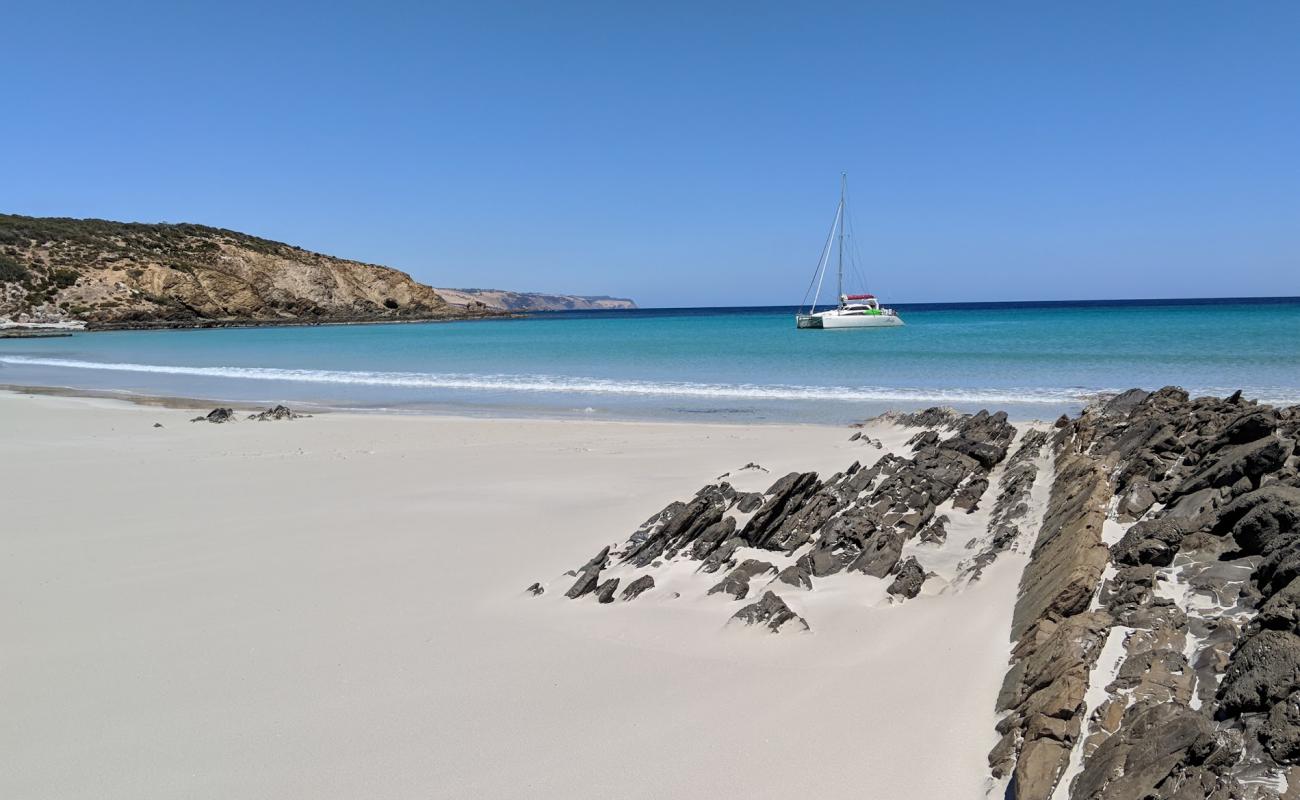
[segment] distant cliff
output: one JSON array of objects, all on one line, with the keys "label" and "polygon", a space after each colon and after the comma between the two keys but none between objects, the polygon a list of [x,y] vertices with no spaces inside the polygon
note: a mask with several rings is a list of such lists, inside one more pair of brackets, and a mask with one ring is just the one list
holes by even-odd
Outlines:
[{"label": "distant cliff", "polygon": [[633,300],[606,296],[583,296],[520,292],[486,289],[457,289],[439,288],[435,290],[450,303],[458,306],[473,307],[473,303],[479,303],[491,309],[520,312],[528,311],[633,309],[637,307]]},{"label": "distant cliff", "polygon": [[154,224],[0,215],[0,322],[85,322],[91,327],[197,327],[248,324],[296,324],[459,319],[497,315],[499,310],[450,304],[433,289],[394,269],[319,254],[241,233],[194,224]]}]

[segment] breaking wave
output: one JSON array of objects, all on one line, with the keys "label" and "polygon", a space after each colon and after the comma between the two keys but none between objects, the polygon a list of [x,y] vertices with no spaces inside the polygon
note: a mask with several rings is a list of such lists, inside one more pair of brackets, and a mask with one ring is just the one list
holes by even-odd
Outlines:
[{"label": "breaking wave", "polygon": [[[0,356],[0,363],[61,368],[260,381],[276,381],[300,383],[507,392],[747,400],[930,403],[1007,403],[1057,405],[1082,403],[1112,389],[1056,388],[950,388],[831,386],[764,384],[724,384],[689,382],[667,382],[544,375],[343,371],[224,366],[212,367],[103,362],[22,356]],[[1262,392],[1255,395],[1268,402],[1295,402],[1295,398],[1263,395],[1287,395],[1295,392]]]}]

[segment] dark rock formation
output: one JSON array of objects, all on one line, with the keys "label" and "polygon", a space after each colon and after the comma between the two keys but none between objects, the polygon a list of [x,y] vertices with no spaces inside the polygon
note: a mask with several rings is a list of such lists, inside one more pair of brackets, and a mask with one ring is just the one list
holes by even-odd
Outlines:
[{"label": "dark rock formation", "polygon": [[732,621],[750,625],[763,625],[774,633],[787,629],[806,631],[810,629],[806,621],[794,613],[780,597],[769,590],[757,601],[741,609],[732,617]]},{"label": "dark rock formation", "polygon": [[731,595],[734,599],[743,599],[748,595],[751,578],[761,575],[776,572],[776,568],[768,562],[753,559],[749,559],[730,571],[721,581],[708,590],[708,594],[723,593]]},{"label": "dark rock formation", "polygon": [[788,566],[777,574],[776,580],[796,588],[807,589],[812,589],[812,569],[811,558],[806,555],[794,564]]},{"label": "dark rock formation", "polygon": [[1136,565],[1146,564],[1163,567],[1171,563],[1180,546],[1185,533],[1181,524],[1176,520],[1160,518],[1136,523],[1129,528],[1119,542],[1112,547],[1112,558],[1117,564]]},{"label": "dark rock formation", "polygon": [[643,575],[632,581],[625,587],[620,599],[624,601],[630,601],[635,599],[645,592],[653,588],[655,584],[653,577],[648,575]]},{"label": "dark rock formation", "polygon": [[545,590],[539,582],[534,582],[524,591],[534,596],[538,596],[543,594]]},{"label": "dark rock formation", "polygon": [[[801,506],[805,500],[820,488],[817,474],[813,472],[789,474],[780,479],[765,492],[767,500],[740,532],[740,537],[750,545],[762,548],[767,547],[772,536],[780,530],[783,522]],[[778,546],[772,549],[782,549]]]},{"label": "dark rock formation", "polygon": [[914,598],[918,595],[927,576],[924,570],[915,557],[910,557],[899,565],[896,577],[886,589],[888,594],[906,599]]},{"label": "dark rock formation", "polygon": [[1083,703],[1091,670],[1111,618],[1106,612],[1087,612],[1110,552],[1100,538],[1111,489],[1103,466],[1084,452],[1083,436],[1067,427],[1058,435],[1056,473],[1043,523],[1022,578],[1012,621],[1013,661],[998,698],[997,709],[1009,712],[998,727],[1004,737],[989,755],[994,776],[1010,775],[1009,800],[1049,797],[1064,768],[1082,726]]},{"label": "dark rock formation", "polygon": [[1300,488],[1282,484],[1271,484],[1240,496],[1230,502],[1222,509],[1212,530],[1218,534],[1230,533],[1243,554],[1266,555],[1291,543],[1300,527]]},{"label": "dark rock formation", "polygon": [[1266,711],[1300,687],[1300,637],[1288,631],[1267,629],[1260,631],[1245,641],[1233,655],[1220,687],[1218,714],[1221,718],[1251,711]]},{"label": "dark rock formation", "polygon": [[577,579],[570,589],[565,593],[567,598],[576,599],[597,590],[600,572],[608,566],[610,548],[606,546],[582,567],[578,571]]},{"label": "dark rock formation", "polygon": [[206,415],[193,418],[190,422],[207,422],[220,424],[237,420],[235,413],[231,408],[218,407],[214,409]]},{"label": "dark rock formation", "polygon": [[[1049,796],[1072,749],[1081,748],[1083,767],[1067,794],[1075,800],[1276,798],[1269,783],[1300,755],[1300,529],[1300,495],[1294,453],[1297,430],[1292,409],[1276,410],[1241,398],[1189,398],[1184,390],[1168,387],[1155,392],[1129,391],[1057,425],[1058,476],[1039,544],[1057,528],[1058,508],[1077,518],[1079,509],[1100,504],[1067,499],[1107,489],[1116,497],[1115,516],[1122,523],[1138,519],[1110,549],[1114,573],[1095,595],[1102,608],[1088,611],[1094,567],[1051,569],[1051,551],[1036,549],[1021,586],[1031,590],[1039,573],[1056,575],[1030,610],[1018,605],[1014,629],[1021,632],[999,706],[1011,711],[998,727],[1005,737],[989,756],[995,775],[1014,771],[1009,798]],[[1041,736],[1028,716],[1029,697],[1042,698],[1044,678],[1055,689],[1047,714],[1066,723]],[[1123,645],[1120,660],[1105,665],[1113,674],[1101,688],[1092,665],[1106,639]],[[1076,630],[1050,662],[1061,667],[1043,671],[1030,668],[1064,629]],[[1090,684],[1105,691],[1104,699],[1083,718],[1081,701]],[[1069,535],[1076,543],[1093,541],[1087,523]],[[1083,472],[1070,459],[1092,461],[1093,474]],[[1107,629],[1107,617],[1123,630]]]},{"label": "dark rock formation", "polygon": [[619,583],[619,578],[615,577],[609,579],[604,582],[595,590],[598,602],[602,604],[613,603]]},{"label": "dark rock formation", "polygon": [[[1237,757],[1232,738],[1218,735],[1209,719],[1182,705],[1169,703],[1138,703],[1125,712],[1119,733],[1107,739],[1087,761],[1070,794],[1071,800],[1140,800],[1147,798],[1181,796],[1174,793],[1181,784],[1201,782],[1187,772],[1203,765],[1230,762]],[[1203,797],[1208,795],[1198,793],[1184,796]]]},{"label": "dark rock formation", "polygon": [[1271,756],[1280,764],[1293,764],[1300,763],[1300,691],[1295,691],[1273,705],[1269,712],[1266,720],[1260,728],[1258,735],[1261,742]]},{"label": "dark rock formation", "polygon": [[310,417],[311,416],[294,412],[284,405],[277,405],[271,408],[261,412],[248,415],[248,420],[265,421],[288,420]]}]

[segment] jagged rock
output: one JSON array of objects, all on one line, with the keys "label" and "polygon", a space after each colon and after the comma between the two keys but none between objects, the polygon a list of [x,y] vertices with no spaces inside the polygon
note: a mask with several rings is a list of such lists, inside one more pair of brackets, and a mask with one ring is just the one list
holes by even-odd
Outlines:
[{"label": "jagged rock", "polygon": [[765,493],[769,498],[747,523],[740,533],[740,537],[754,547],[766,547],[769,538],[780,529],[782,522],[799,508],[807,498],[817,491],[819,485],[817,473],[813,472],[799,473],[793,472],[776,481]]},{"label": "jagged rock", "polygon": [[1218,717],[1222,718],[1250,711],[1265,711],[1300,687],[1300,637],[1287,631],[1262,630],[1245,641],[1233,655],[1220,687]]},{"label": "jagged rock", "polygon": [[262,421],[289,420],[303,418],[311,415],[297,414],[284,405],[277,405],[262,412],[251,414],[247,417],[250,420]]},{"label": "jagged rock", "polygon": [[1133,388],[1112,397],[1103,404],[1100,410],[1101,416],[1116,417],[1128,416],[1135,409],[1144,403],[1152,395],[1148,392],[1137,388]]},{"label": "jagged rock", "polygon": [[624,589],[621,598],[624,601],[630,601],[635,599],[645,592],[653,588],[655,584],[653,577],[650,575],[643,575],[629,583]]},{"label": "jagged rock", "polygon": [[1273,434],[1277,429],[1277,420],[1271,409],[1265,408],[1248,412],[1231,421],[1219,436],[1216,444],[1236,445],[1254,441]]},{"label": "jagged rock", "polygon": [[[646,567],[655,560],[669,552],[675,553],[685,546],[690,545],[714,524],[722,521],[724,509],[730,504],[724,488],[717,486],[708,486],[678,510],[668,507],[657,518],[653,517],[637,531],[644,537],[623,555],[622,561],[632,563],[639,567]],[[639,537],[634,534],[633,542]]]},{"label": "jagged rock", "polygon": [[1165,796],[1156,789],[1183,767],[1199,765],[1215,758],[1225,759],[1221,751],[1232,748],[1229,741],[1217,735],[1209,719],[1185,706],[1177,704],[1143,702],[1130,707],[1124,716],[1118,731],[1104,742],[1085,763],[1070,792],[1071,800],[1136,800]]},{"label": "jagged rock", "polygon": [[570,589],[566,593],[567,598],[576,599],[592,592],[597,589],[600,572],[608,566],[610,549],[607,545],[595,556],[579,569],[577,579]]},{"label": "jagged rock", "polygon": [[810,557],[804,555],[796,563],[788,566],[779,572],[775,580],[779,581],[793,587],[810,590],[812,586],[812,566]]},{"label": "jagged rock", "polygon": [[[1015,736],[1020,742],[1007,795],[1012,800],[1047,798],[1068,761],[1072,742],[1080,730],[1089,673],[1101,648],[1100,644],[1112,620],[1105,611],[1087,611],[1110,553],[1100,536],[1111,492],[1106,468],[1098,460],[1076,451],[1076,439],[1090,435],[1090,428],[1082,423],[1061,428],[1057,438],[1056,473],[1044,518],[1022,579],[1012,621],[1013,660],[997,700],[997,709],[1012,712],[999,723],[999,733]],[[1057,720],[1057,729],[1032,722],[1039,717]]]},{"label": "jagged rock", "polygon": [[1221,490],[1206,488],[1178,498],[1166,508],[1162,516],[1167,519],[1176,519],[1187,520],[1187,528],[1192,529],[1200,527],[1203,523],[1207,523],[1214,510],[1218,505],[1221,495]]},{"label": "jagged rock", "polygon": [[858,431],[851,435],[849,439],[850,442],[858,440],[862,438],[862,432]]},{"label": "jagged rock", "polygon": [[1143,516],[1154,504],[1157,500],[1148,480],[1143,479],[1130,485],[1120,500],[1117,510],[1122,516],[1133,519]]},{"label": "jagged rock", "polygon": [[534,596],[538,596],[543,594],[545,590],[538,581],[528,587],[525,591]]},{"label": "jagged rock", "polygon": [[[845,479],[857,472],[859,465],[855,462],[846,473],[838,473],[803,501],[798,507],[789,506],[784,518],[761,536],[762,546],[770,550],[781,550],[791,553],[811,540],[842,507],[846,500],[844,486]],[[856,495],[856,491],[848,494]]]},{"label": "jagged rock", "polygon": [[1058,459],[1057,478],[1054,482],[1047,512],[1021,581],[1021,592],[1013,616],[1012,639],[1018,639],[1038,618],[1060,619],[1086,610],[1110,553],[1100,538],[1110,494],[1106,473],[1094,459],[1082,455],[1066,454]]},{"label": "jagged rock", "polygon": [[1198,472],[1185,480],[1175,491],[1175,495],[1186,495],[1207,488],[1216,488],[1232,486],[1243,478],[1250,481],[1251,485],[1257,486],[1260,477],[1281,467],[1291,452],[1293,443],[1272,437],[1266,437],[1253,442],[1228,447],[1218,452],[1217,456],[1201,467]]},{"label": "jagged rock", "polygon": [[756,576],[777,571],[771,563],[754,559],[748,559],[730,571],[720,582],[709,589],[707,594],[726,593],[737,599],[743,599],[748,595],[750,580]]},{"label": "jagged rock", "polygon": [[1193,683],[1193,674],[1185,656],[1180,652],[1164,648],[1159,648],[1130,653],[1123,662],[1113,683],[1106,687],[1107,691],[1113,693],[1118,690],[1134,690],[1134,697],[1139,700],[1149,698],[1164,702],[1177,701],[1185,704],[1190,700]]},{"label": "jagged rock", "polygon": [[1300,763],[1300,690],[1291,694],[1273,705],[1266,720],[1259,730],[1258,737],[1273,758],[1280,763],[1287,764]]},{"label": "jagged rock", "polygon": [[734,536],[725,540],[715,549],[711,552],[700,567],[700,571],[707,573],[712,573],[716,572],[726,565],[732,562],[735,551],[746,543],[738,537]]},{"label": "jagged rock", "polygon": [[619,578],[615,577],[609,579],[600,585],[596,590],[597,601],[602,604],[612,603],[615,598],[615,593],[619,584]]},{"label": "jagged rock", "polygon": [[860,555],[848,568],[852,571],[860,571],[878,578],[882,578],[891,573],[900,559],[903,546],[905,542],[905,535],[900,531],[891,528],[878,531],[868,539]]},{"label": "jagged rock", "polygon": [[1071,746],[1050,736],[1026,741],[1022,746],[1012,774],[1012,778],[1006,797],[1010,800],[1036,800],[1048,798],[1060,772],[1061,766],[1069,757]]},{"label": "jagged rock", "polygon": [[1111,549],[1115,563],[1135,566],[1145,564],[1162,567],[1170,565],[1180,546],[1184,533],[1182,526],[1176,520],[1159,519],[1134,523]]},{"label": "jagged rock", "polygon": [[742,608],[732,617],[732,621],[743,623],[747,625],[763,625],[773,632],[779,632],[785,627],[805,631],[810,630],[807,622],[801,617],[795,614],[781,598],[769,590],[756,602]]},{"label": "jagged rock", "polygon": [[907,441],[907,445],[911,446],[913,452],[932,446],[938,443],[941,437],[937,431],[931,430],[926,430],[914,435]]},{"label": "jagged rock", "polygon": [[154,428],[161,428],[165,427],[160,423],[156,422],[152,424]]},{"label": "jagged rock", "polygon": [[701,532],[692,546],[692,557],[697,560],[704,560],[725,542],[733,537],[736,527],[736,520],[732,517],[726,517],[721,520],[710,525]]},{"label": "jagged rock", "polygon": [[1262,605],[1255,619],[1262,627],[1300,632],[1300,578],[1296,578],[1275,593]]},{"label": "jagged rock", "polygon": [[223,408],[219,407],[214,409],[206,415],[193,418],[190,422],[197,422],[224,423],[236,420],[235,412],[230,408]]},{"label": "jagged rock", "polygon": [[894,596],[900,596],[905,599],[915,598],[919,594],[923,584],[927,577],[925,571],[915,557],[909,557],[899,565],[898,571],[894,580],[886,589],[887,593]]},{"label": "jagged rock", "polygon": [[935,518],[923,529],[919,532],[918,537],[921,542],[931,544],[941,545],[946,541],[947,535],[946,527],[949,521],[947,515],[942,515]]},{"label": "jagged rock", "polygon": [[953,427],[968,416],[950,407],[932,407],[918,412],[887,412],[879,416],[875,419],[890,422],[905,427],[935,428],[944,429]]},{"label": "jagged rock", "polygon": [[1090,662],[1088,656],[1096,651],[1112,622],[1111,617],[1103,611],[1094,611],[1076,615],[1054,626],[1048,625],[1043,639],[1018,661],[1005,682],[997,702],[997,709],[1002,710],[1032,706],[1037,710],[1050,716],[1061,716],[1056,712],[1073,710],[1082,702]]},{"label": "jagged rock", "polygon": [[750,513],[759,509],[763,503],[763,494],[756,492],[738,494],[735,507],[740,513]]},{"label": "jagged rock", "polygon": [[980,477],[971,480],[960,488],[953,498],[953,507],[972,513],[978,509],[978,502],[988,488],[988,483],[987,479]]},{"label": "jagged rock", "polygon": [[1271,484],[1233,499],[1221,510],[1212,532],[1222,534],[1229,531],[1244,554],[1267,554],[1300,535],[1300,488],[1277,484]]}]

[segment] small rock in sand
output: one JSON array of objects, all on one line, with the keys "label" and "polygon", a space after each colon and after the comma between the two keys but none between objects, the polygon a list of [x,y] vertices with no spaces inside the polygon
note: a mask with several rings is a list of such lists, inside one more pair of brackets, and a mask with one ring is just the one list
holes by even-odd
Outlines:
[{"label": "small rock in sand", "polygon": [[294,412],[286,406],[282,405],[277,405],[262,412],[251,414],[247,418],[251,420],[264,421],[289,420],[303,418],[311,416]]},{"label": "small rock in sand", "polygon": [[190,422],[197,422],[224,423],[236,420],[235,412],[230,408],[219,408],[214,409],[206,415],[193,418]]},{"label": "small rock in sand", "polygon": [[534,596],[538,596],[543,594],[545,590],[537,581],[524,590],[528,593]]}]

